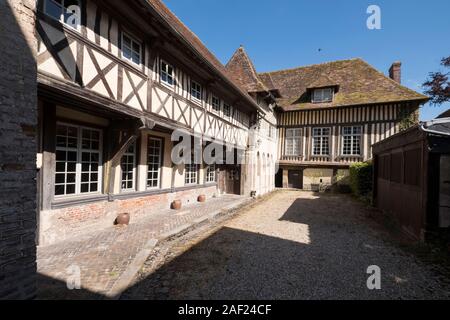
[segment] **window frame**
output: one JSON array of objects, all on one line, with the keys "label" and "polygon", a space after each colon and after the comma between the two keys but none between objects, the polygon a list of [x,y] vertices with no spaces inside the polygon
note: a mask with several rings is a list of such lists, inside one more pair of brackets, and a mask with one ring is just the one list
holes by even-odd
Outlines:
[{"label": "window frame", "polygon": [[[215,163],[211,164],[206,166],[205,175],[205,183],[215,183],[217,182],[216,165]],[[213,178],[212,180],[211,178],[211,173]]]},{"label": "window frame", "polygon": [[[284,156],[302,156],[302,139],[303,137],[302,132],[302,128],[290,128],[286,129],[285,139],[285,143]],[[298,149],[298,153],[296,155],[294,145],[293,143],[292,149],[292,153],[288,153],[289,148],[288,147],[288,142],[290,138],[293,141],[297,139],[298,144],[297,149]],[[288,131],[294,131],[294,133],[292,136],[293,137],[288,137]],[[299,134],[295,134],[297,132]]]},{"label": "window frame", "polygon": [[[198,82],[194,80],[191,80],[190,83],[190,93],[191,99],[197,102],[201,102],[202,101],[203,91],[203,86]],[[194,94],[193,93],[194,91],[198,93],[199,97],[198,97]],[[193,85],[198,86],[199,90],[195,89]]]},{"label": "window frame", "polygon": [[[212,95],[211,100],[211,110],[216,113],[219,114],[220,114],[222,107],[221,109],[222,102],[220,98],[215,95]],[[214,106],[215,106],[214,100],[217,100],[218,104],[217,110]]]},{"label": "window frame", "polygon": [[[75,193],[57,195],[55,190],[57,185],[68,185],[66,180],[64,184],[56,183],[56,176],[58,173],[56,169],[57,162],[55,154],[55,170],[54,174],[55,180],[53,191],[53,196],[55,200],[79,197],[83,197],[103,194],[103,141],[103,129],[61,121],[56,121],[56,129],[59,126],[63,126],[77,128],[77,148],[59,147],[57,145],[56,137],[58,136],[56,131],[55,138],[55,153],[59,150],[61,151],[76,150],[77,156],[75,167]],[[83,152],[96,153],[98,154],[97,181],[97,191],[91,192],[81,192],[82,178],[82,174],[87,172],[82,171],[83,160],[82,160]],[[97,131],[99,134],[99,145],[98,150],[90,149],[86,149],[82,147],[83,139],[83,130]],[[93,173],[89,170],[89,176]],[[67,170],[63,173],[67,175]],[[89,179],[89,185],[91,182],[89,177]]]},{"label": "window frame", "polygon": [[[184,174],[185,182],[185,186],[191,186],[198,185],[199,183],[199,171],[200,167],[199,164],[195,164],[195,155],[194,150],[191,150],[191,158],[190,163],[185,163]],[[192,182],[192,177],[195,177],[195,182]],[[189,170],[188,172],[188,168],[190,169],[195,168],[195,170]],[[188,174],[189,171],[189,176]]]},{"label": "window frame", "polygon": [[[224,118],[225,116],[228,119],[230,119],[232,114],[232,106],[229,104],[225,102],[223,104],[222,110]],[[228,109],[228,113],[227,115],[225,111],[227,107]]]},{"label": "window frame", "polygon": [[[175,74],[175,70],[174,66],[163,59],[160,60],[159,72],[160,82],[164,85],[170,87],[170,88],[174,88],[176,83]],[[172,73],[170,76],[166,70],[163,70],[163,64],[164,64],[172,69]],[[163,74],[166,74],[167,79],[171,78],[172,79],[172,83],[168,83],[170,82],[164,80],[163,78]]]},{"label": "window frame", "polygon": [[[330,144],[331,128],[329,127],[313,127],[312,129],[312,133],[311,137],[312,141],[312,155],[316,157],[321,157],[330,156],[331,151],[330,148]],[[327,148],[328,152],[326,153],[323,152],[324,146],[324,138],[327,138]],[[319,146],[320,152],[316,154],[316,138],[319,138]],[[328,134],[323,134],[324,130],[328,130]],[[320,130],[320,133],[318,134],[315,133],[315,130]]]},{"label": "window frame", "polygon": [[[151,190],[160,189],[161,187],[162,175],[162,171],[164,160],[163,161],[164,153],[164,138],[150,135],[148,135],[147,140],[147,145],[146,166],[146,190]],[[154,140],[160,142],[158,159],[159,157],[158,169],[157,171],[153,170],[149,171],[149,149],[150,143],[149,145],[150,140]],[[149,180],[153,181],[156,179],[149,179],[149,172],[154,173],[156,172],[158,176],[156,182],[157,180],[157,185],[155,186],[149,186]],[[151,163],[154,164],[158,164],[156,163]]]},{"label": "window frame", "polygon": [[[342,137],[341,144],[342,142],[341,152],[341,156],[346,157],[360,157],[362,156],[363,148],[362,143],[364,142],[362,141],[363,135],[363,127],[358,125],[355,126],[344,126],[343,125],[341,135],[342,133]],[[350,147],[350,153],[348,154],[345,153],[345,140],[346,136],[351,138]],[[357,155],[354,151],[355,143],[354,145],[355,140],[354,139],[355,137],[359,137],[359,152]],[[351,133],[346,135],[345,130],[346,128],[351,128]],[[354,133],[354,128],[359,128],[359,132],[358,134]]]},{"label": "window frame", "polygon": [[[142,41],[140,41],[129,33],[125,31],[121,31],[121,43],[120,50],[121,58],[127,62],[140,67],[142,66],[142,56],[143,50]],[[130,47],[131,54],[131,58],[129,58],[125,57],[123,53],[124,49],[123,50],[124,44],[124,37],[126,37],[130,39],[131,43],[131,49]],[[139,45],[139,63],[136,63],[133,59],[133,43]]]},{"label": "window frame", "polygon": [[54,20],[57,21],[65,26],[69,27],[73,30],[75,30],[80,33],[82,17],[81,16],[83,11],[82,8],[82,3],[80,0],[76,0],[80,9],[80,14],[79,21],[80,23],[75,27],[65,22],[64,16],[65,12],[64,10],[65,8],[64,4],[66,0],[61,0],[62,2],[61,7],[61,11],[59,19],[48,13],[47,14],[47,10],[48,2],[52,2],[58,6],[59,7],[61,6],[53,0],[41,0],[43,1],[43,5],[42,9],[44,14]]},{"label": "window frame", "polygon": [[[136,191],[137,181],[137,141],[136,141],[128,147],[133,147],[133,151],[134,152],[130,153],[128,148],[122,157],[120,167],[121,165],[121,179],[120,183],[121,187],[121,192],[132,192]],[[132,166],[133,164],[132,177],[131,181],[132,183],[132,187],[130,188],[123,188],[122,184],[123,184],[124,181],[129,182],[130,180],[128,179],[124,180],[123,177],[124,172],[122,167],[122,163],[125,156],[130,157],[128,156],[133,156],[133,161]],[[131,163],[126,163],[129,164]]]},{"label": "window frame", "polygon": [[[312,100],[311,98],[312,103],[328,103],[333,102],[334,96],[334,89],[329,87],[327,88],[319,88],[313,89],[312,94]],[[327,91],[328,89],[331,93],[331,95],[330,99],[325,100],[324,97],[325,97],[324,92]],[[323,97],[319,100],[316,100],[316,92],[322,92],[321,97]]]}]

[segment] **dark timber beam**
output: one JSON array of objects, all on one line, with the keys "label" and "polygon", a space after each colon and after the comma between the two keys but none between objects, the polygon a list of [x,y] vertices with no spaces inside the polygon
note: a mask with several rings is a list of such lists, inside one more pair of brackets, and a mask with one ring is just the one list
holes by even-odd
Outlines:
[{"label": "dark timber beam", "polygon": [[[140,120],[134,121],[114,121],[109,130],[108,150],[109,154],[108,159],[105,163],[105,174],[104,193],[108,194],[109,199],[111,202],[114,191],[115,174],[117,166],[120,165],[122,157],[126,151],[139,137],[143,130],[150,130],[154,128],[155,122],[142,117]],[[121,133],[125,133],[123,139],[121,139]]]}]

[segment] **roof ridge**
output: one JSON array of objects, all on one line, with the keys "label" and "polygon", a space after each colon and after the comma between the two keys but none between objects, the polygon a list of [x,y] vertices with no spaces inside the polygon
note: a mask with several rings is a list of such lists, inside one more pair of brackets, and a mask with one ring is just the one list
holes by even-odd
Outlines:
[{"label": "roof ridge", "polygon": [[180,25],[182,27],[193,36],[216,61],[217,62],[224,67],[223,63],[219,60],[216,56],[206,45],[197,34],[190,29],[173,11],[169,9],[169,8],[163,1],[159,0],[156,0],[160,3],[159,4],[163,6],[167,9],[168,13],[169,14],[173,16],[173,18],[177,19],[177,21]]},{"label": "roof ridge", "polygon": [[172,12],[162,0],[142,0],[163,20],[175,35],[182,39],[193,51],[197,55],[206,62],[209,67],[213,69],[214,72],[229,85],[242,95],[243,98],[251,105],[260,111],[260,106],[256,103],[244,88],[237,82],[230,75],[223,64],[218,58],[188,26],[181,21],[179,17]]},{"label": "roof ridge", "polygon": [[301,69],[319,66],[323,66],[323,65],[341,62],[346,62],[358,60],[365,62],[362,58],[357,57],[355,58],[346,59],[330,61],[326,62],[313,64],[295,67],[282,69],[273,71],[257,73],[260,75],[268,74],[270,75],[276,73],[289,71],[293,71]]}]

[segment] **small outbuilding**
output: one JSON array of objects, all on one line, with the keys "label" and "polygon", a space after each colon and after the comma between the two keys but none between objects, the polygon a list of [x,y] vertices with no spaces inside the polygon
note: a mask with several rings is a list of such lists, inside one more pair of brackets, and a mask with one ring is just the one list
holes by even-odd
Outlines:
[{"label": "small outbuilding", "polygon": [[394,219],[401,227],[404,232],[414,238],[426,241],[431,236],[440,233],[448,234],[450,223],[450,118],[441,118],[423,123],[395,135],[383,141],[373,145],[374,163],[374,202],[376,206]]}]

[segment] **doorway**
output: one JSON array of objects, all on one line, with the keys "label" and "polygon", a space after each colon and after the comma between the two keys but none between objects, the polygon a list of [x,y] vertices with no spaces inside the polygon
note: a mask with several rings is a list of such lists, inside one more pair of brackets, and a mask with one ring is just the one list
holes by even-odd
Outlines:
[{"label": "doorway", "polygon": [[283,186],[283,170],[281,169],[279,169],[277,173],[275,175],[275,187],[278,188],[282,188]]},{"label": "doorway", "polygon": [[303,175],[301,170],[289,170],[288,173],[288,188],[298,189],[302,189],[303,187]]},{"label": "doorway", "polygon": [[219,168],[218,185],[219,190],[221,194],[229,194],[240,195],[241,179],[241,170],[240,166],[234,165],[224,165]]}]

